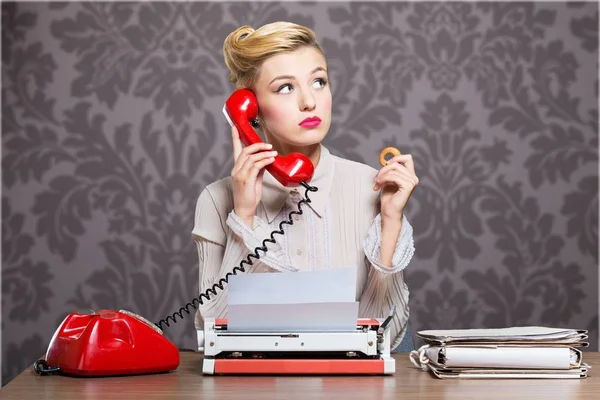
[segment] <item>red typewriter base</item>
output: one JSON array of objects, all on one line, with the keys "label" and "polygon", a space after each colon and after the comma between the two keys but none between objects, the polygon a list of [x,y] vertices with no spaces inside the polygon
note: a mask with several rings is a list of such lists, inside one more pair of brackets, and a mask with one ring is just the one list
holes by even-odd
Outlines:
[{"label": "red typewriter base", "polygon": [[[290,374],[315,375],[380,375],[394,372],[392,367],[392,371],[386,371],[386,363],[384,359],[360,360],[334,360],[312,359],[279,359],[275,360],[263,359],[242,360],[230,359],[219,359],[211,360],[205,359],[204,361],[209,370],[205,372],[217,375],[231,374],[242,375],[286,375]],[[395,361],[390,359],[392,363]]]}]

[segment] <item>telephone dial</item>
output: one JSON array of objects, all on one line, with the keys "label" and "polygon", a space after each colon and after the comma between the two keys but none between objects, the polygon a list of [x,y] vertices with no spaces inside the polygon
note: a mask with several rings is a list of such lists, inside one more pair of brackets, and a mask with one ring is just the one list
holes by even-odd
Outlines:
[{"label": "telephone dial", "polygon": [[[179,351],[162,333],[163,325],[170,326],[169,321],[176,323],[176,317],[184,318],[183,312],[190,314],[190,307],[195,309],[209,299],[209,294],[216,295],[218,290],[222,291],[230,276],[246,271],[244,265],[253,266],[252,258],[259,260],[259,251],[268,252],[267,243],[276,243],[275,234],[284,235],[283,224],[293,225],[293,215],[303,215],[302,206],[312,201],[308,198],[308,192],[316,192],[317,188],[308,184],[314,172],[314,167],[309,158],[300,153],[291,153],[284,156],[276,156],[275,161],[266,167],[267,171],[285,187],[294,187],[302,185],[306,189],[305,196],[297,205],[298,210],[290,212],[287,220],[280,222],[278,229],[273,231],[258,247],[213,286],[171,315],[157,323],[151,323],[140,316],[128,311],[101,310],[87,314],[71,313],[62,322],[51,339],[45,358],[34,362],[34,370],[41,375],[58,374],[77,376],[108,376],[168,372],[177,368],[179,364]],[[228,99],[223,108],[223,113],[230,124],[238,129],[241,142],[246,146],[261,141],[253,127],[258,115],[258,105],[254,93],[247,89],[237,89]]]}]

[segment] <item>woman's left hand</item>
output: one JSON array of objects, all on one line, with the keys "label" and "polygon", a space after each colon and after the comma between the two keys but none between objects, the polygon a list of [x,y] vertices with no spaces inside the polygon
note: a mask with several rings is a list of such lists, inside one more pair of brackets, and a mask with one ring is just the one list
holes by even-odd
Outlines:
[{"label": "woman's left hand", "polygon": [[401,221],[404,209],[413,191],[418,184],[419,180],[415,173],[413,159],[410,154],[401,154],[390,159],[387,165],[381,168],[375,177],[375,182],[373,190],[378,190],[382,187],[381,200],[381,215],[382,219],[399,222]]}]

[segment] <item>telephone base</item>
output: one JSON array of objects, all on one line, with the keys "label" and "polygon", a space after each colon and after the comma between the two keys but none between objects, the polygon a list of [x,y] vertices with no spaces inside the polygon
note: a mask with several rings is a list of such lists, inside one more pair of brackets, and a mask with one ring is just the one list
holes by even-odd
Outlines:
[{"label": "telephone base", "polygon": [[178,348],[162,335],[162,331],[140,316],[125,310],[100,310],[89,314],[71,313],[65,318],[52,337],[44,360],[39,360],[33,368],[39,374],[57,373],[62,375],[88,377],[97,376],[115,376],[163,373],[174,370],[178,367],[180,360]]}]

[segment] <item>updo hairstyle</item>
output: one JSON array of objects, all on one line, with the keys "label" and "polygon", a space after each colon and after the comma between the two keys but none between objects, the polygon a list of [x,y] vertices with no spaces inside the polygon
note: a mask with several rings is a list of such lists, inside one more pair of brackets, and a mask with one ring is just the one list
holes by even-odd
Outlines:
[{"label": "updo hairstyle", "polygon": [[256,81],[260,67],[265,60],[274,55],[284,52],[293,51],[304,46],[313,47],[324,55],[323,51],[317,42],[314,32],[309,28],[290,22],[275,22],[263,26],[256,30],[247,25],[241,26],[227,36],[223,45],[224,60],[229,72],[229,80],[238,88],[252,88]]}]

